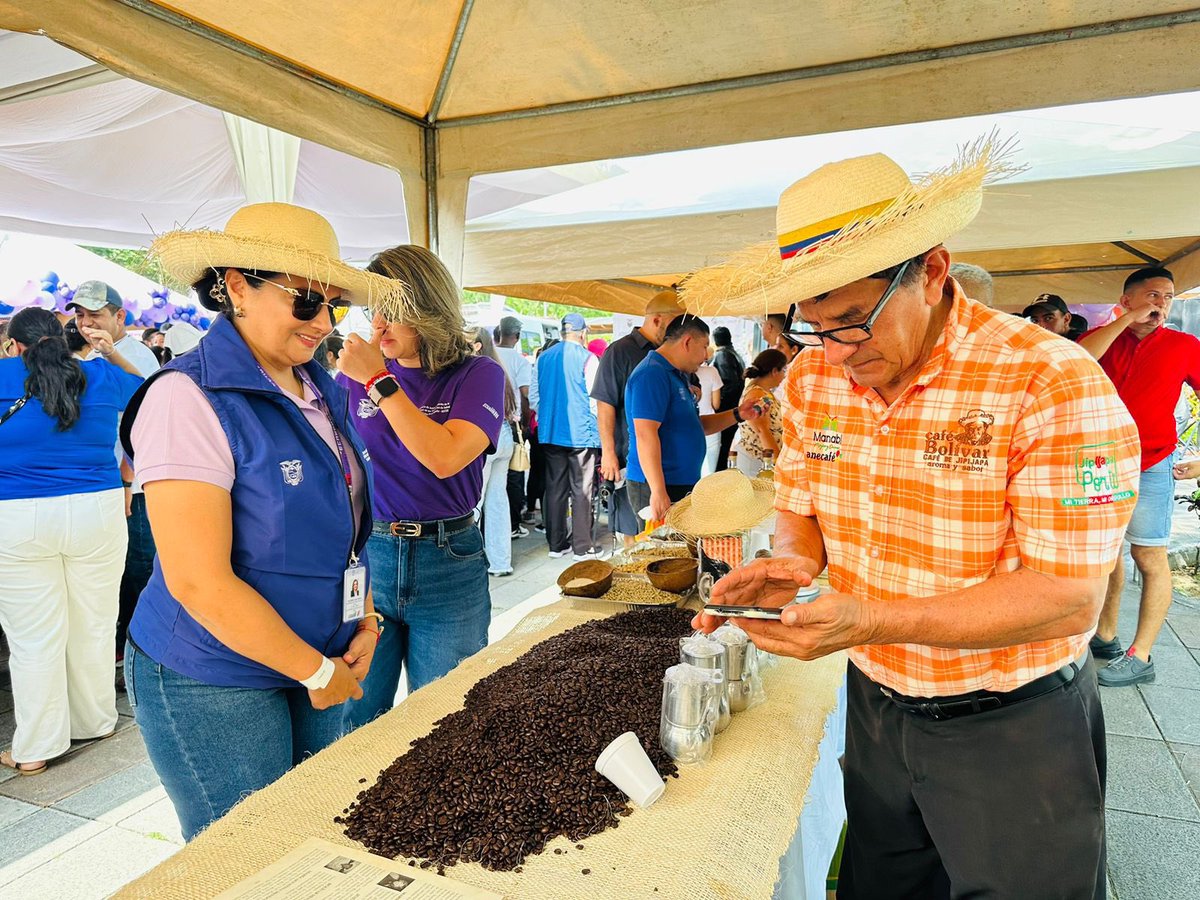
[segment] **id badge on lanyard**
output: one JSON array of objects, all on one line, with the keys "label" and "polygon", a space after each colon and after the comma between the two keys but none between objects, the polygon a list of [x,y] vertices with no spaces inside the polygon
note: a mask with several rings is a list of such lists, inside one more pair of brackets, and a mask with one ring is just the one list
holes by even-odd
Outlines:
[{"label": "id badge on lanyard", "polygon": [[358,563],[357,559],[353,559],[344,572],[343,587],[343,603],[342,620],[344,624],[360,620],[365,617],[365,599],[367,584],[367,572],[366,567]]}]

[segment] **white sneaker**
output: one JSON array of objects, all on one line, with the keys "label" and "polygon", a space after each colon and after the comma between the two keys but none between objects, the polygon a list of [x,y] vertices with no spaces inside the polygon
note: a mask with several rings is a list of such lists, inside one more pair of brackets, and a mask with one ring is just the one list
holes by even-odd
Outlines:
[{"label": "white sneaker", "polygon": [[570,551],[568,550],[554,551],[552,550],[548,552],[548,557],[558,559],[566,557]]},{"label": "white sneaker", "polygon": [[489,569],[488,572],[489,576],[500,577],[511,576],[514,570],[510,568],[505,570],[493,570]]}]

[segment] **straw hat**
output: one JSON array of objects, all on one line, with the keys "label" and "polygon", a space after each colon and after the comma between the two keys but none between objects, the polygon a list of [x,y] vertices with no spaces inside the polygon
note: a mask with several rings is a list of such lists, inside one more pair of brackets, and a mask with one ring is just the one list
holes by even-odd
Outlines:
[{"label": "straw hat", "polygon": [[698,537],[732,535],[748,530],[766,519],[774,510],[775,491],[773,483],[764,479],[749,478],[738,470],[723,470],[701,479],[687,497],[670,507],[665,520],[668,527],[684,535]]},{"label": "straw hat", "polygon": [[329,222],[314,211],[286,203],[260,203],[241,207],[229,220],[224,231],[198,230],[176,230],[158,237],[151,246],[151,252],[170,276],[189,287],[202,279],[209,270],[229,267],[250,270],[278,272],[315,282],[326,287],[339,287],[353,303],[384,307],[397,313],[411,302],[410,288],[402,282],[364,271],[341,261],[338,240]]},{"label": "straw hat", "polygon": [[686,307],[700,315],[759,315],[769,312],[786,312],[792,303],[801,302],[889,268],[933,248],[966,226],[980,210],[984,182],[1015,171],[1005,160],[1011,148],[992,135],[964,149],[951,165],[914,183],[897,163],[880,153],[827,164],[785,189],[777,207],[777,241],[751,246],[726,263],[699,271],[679,287]]}]

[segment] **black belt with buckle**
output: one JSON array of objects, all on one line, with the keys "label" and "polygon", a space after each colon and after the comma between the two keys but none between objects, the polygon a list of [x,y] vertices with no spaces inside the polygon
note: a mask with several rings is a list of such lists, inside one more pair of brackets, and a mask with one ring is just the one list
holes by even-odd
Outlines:
[{"label": "black belt with buckle", "polygon": [[398,521],[387,523],[377,523],[376,528],[383,527],[387,533],[399,537],[416,538],[436,536],[440,533],[446,536],[466,530],[475,524],[474,512],[456,518],[426,521]]},{"label": "black belt with buckle", "polygon": [[915,698],[901,695],[883,686],[878,685],[882,694],[898,707],[908,713],[926,717],[932,720],[943,720],[968,716],[1039,697],[1071,683],[1080,670],[1079,662],[1072,662],[1056,671],[1040,677],[1011,691],[997,692],[982,690],[960,695],[934,698]]}]

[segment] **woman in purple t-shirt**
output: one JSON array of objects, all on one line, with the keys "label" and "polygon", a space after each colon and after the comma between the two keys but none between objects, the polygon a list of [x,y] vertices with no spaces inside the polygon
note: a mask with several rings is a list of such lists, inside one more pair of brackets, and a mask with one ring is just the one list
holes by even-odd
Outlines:
[{"label": "woman in purple t-shirt", "polygon": [[378,254],[367,268],[374,273],[405,280],[415,299],[403,322],[397,310],[373,308],[373,338],[348,337],[338,359],[339,379],[348,387],[357,427],[370,453],[375,477],[374,526],[369,543],[375,609],[387,620],[359,701],[346,705],[346,724],[356,728],[392,707],[403,666],[411,692],[438,678],[486,644],[490,613],[487,566],[482,536],[473,516],[481,495],[485,454],[496,447],[503,422],[505,372],[494,360],[471,355],[460,307],[460,292],[440,259],[422,247],[405,245]]}]

